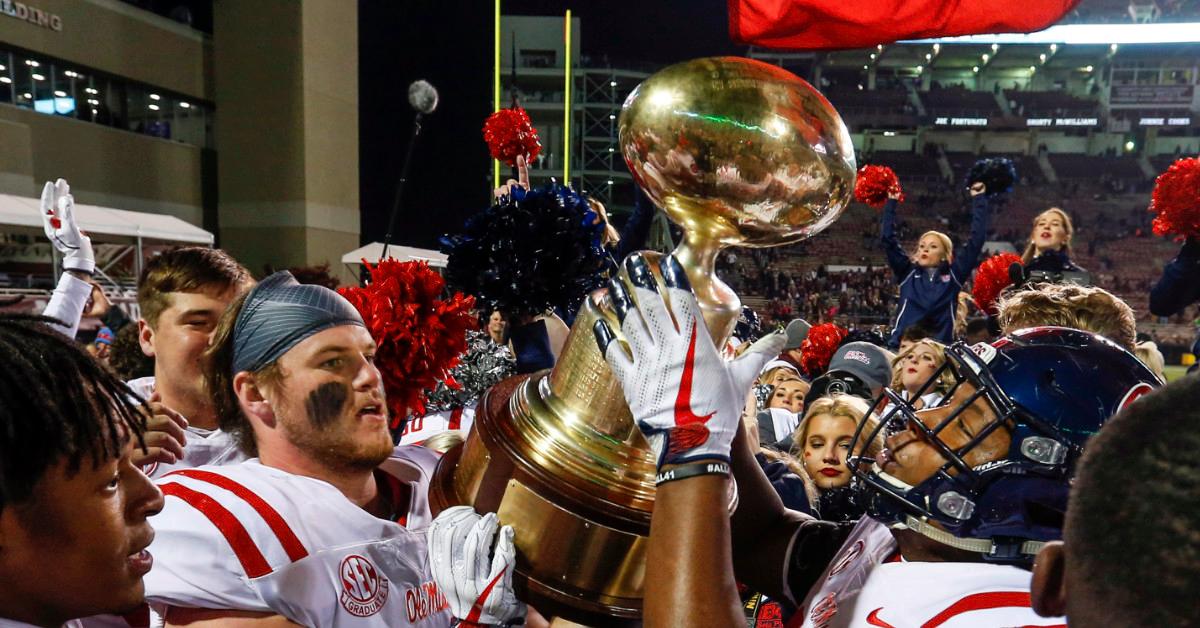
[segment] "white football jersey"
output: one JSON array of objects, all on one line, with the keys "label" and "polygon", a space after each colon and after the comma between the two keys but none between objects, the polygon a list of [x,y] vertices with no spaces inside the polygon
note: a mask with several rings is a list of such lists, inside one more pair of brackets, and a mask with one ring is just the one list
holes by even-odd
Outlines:
[{"label": "white football jersey", "polygon": [[405,445],[419,445],[436,434],[451,430],[461,430],[464,435],[469,431],[472,424],[475,412],[475,408],[459,408],[429,414],[422,417],[410,419],[405,426],[398,444]]},{"label": "white football jersey", "polygon": [[398,523],[377,518],[348,500],[337,488],[323,481],[292,474],[249,460],[239,464],[176,470],[157,481],[167,498],[163,512],[152,519],[157,535],[150,549],[156,562],[145,579],[148,602],[156,614],[170,620],[170,607],[208,608],[276,613],[304,626],[339,627],[419,626],[425,628],[449,627],[451,618],[446,599],[430,576],[424,532],[432,519],[426,498],[430,477],[437,459],[433,452],[415,447],[399,447],[380,468],[396,500],[408,499],[409,507]]},{"label": "white football jersey", "polygon": [[[184,446],[184,458],[173,464],[155,462],[142,468],[143,472],[152,479],[157,479],[175,470],[191,468],[207,465],[224,465],[237,463],[246,459],[246,455],[241,451],[232,435],[221,430],[210,430],[189,426],[186,430],[186,442]],[[154,391],[155,378],[151,376],[127,381],[126,383],[142,400],[148,400]]]},{"label": "white football jersey", "polygon": [[808,628],[958,628],[1047,627],[1066,628],[1065,618],[1042,618],[1030,608],[1030,572],[1015,567],[983,563],[937,562],[908,562],[900,560],[892,533],[883,525],[865,516],[858,524],[812,589],[791,624]]}]

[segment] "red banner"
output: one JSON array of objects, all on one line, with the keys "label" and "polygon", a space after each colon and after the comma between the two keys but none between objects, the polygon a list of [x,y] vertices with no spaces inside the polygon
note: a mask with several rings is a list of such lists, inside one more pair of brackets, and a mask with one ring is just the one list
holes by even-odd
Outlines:
[{"label": "red banner", "polygon": [[737,43],[784,49],[843,49],[862,48],[903,40],[990,33],[1035,32],[1053,25],[1077,4],[1080,0],[1027,0],[1017,3],[1000,3],[993,1],[967,0],[728,0],[731,39]]}]

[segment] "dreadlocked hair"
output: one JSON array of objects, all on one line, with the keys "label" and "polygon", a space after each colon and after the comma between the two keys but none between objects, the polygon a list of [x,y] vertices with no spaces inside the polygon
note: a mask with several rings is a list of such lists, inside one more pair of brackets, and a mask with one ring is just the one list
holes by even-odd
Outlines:
[{"label": "dreadlocked hair", "polygon": [[125,438],[135,438],[139,447],[146,448],[142,436],[146,428],[145,406],[125,383],[81,348],[48,326],[54,319],[39,316],[0,314],[0,509],[29,501],[46,470],[66,459],[68,475],[78,472],[86,457],[96,466],[121,455]]},{"label": "dreadlocked hair", "polygon": [[[246,291],[234,299],[221,315],[210,344],[203,356],[205,389],[213,401],[220,429],[232,435],[243,453],[252,457],[257,456],[258,452],[253,429],[241,406],[233,385],[234,331],[238,318],[244,307],[250,291]],[[282,374],[277,362],[272,362],[253,374],[259,386],[280,386]]]}]

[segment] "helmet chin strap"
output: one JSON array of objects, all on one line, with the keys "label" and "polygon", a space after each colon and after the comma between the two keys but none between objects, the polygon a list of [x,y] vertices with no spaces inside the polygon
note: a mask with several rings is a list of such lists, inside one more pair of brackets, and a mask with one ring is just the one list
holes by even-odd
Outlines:
[{"label": "helmet chin strap", "polygon": [[[893,529],[909,529],[939,543],[965,551],[988,555],[994,554],[995,545],[991,539],[971,538],[960,538],[911,515],[905,515],[904,523],[893,524]],[[1024,555],[1035,556],[1046,543],[1029,540],[1021,544],[1020,553]]]}]

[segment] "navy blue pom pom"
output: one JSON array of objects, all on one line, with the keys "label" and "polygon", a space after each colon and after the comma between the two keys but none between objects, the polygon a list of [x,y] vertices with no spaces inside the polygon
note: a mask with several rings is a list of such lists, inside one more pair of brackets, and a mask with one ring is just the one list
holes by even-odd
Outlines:
[{"label": "navy blue pom pom", "polygon": [[1017,178],[1017,173],[1014,163],[1009,158],[985,158],[977,161],[968,172],[966,178],[966,188],[977,181],[985,184],[987,194],[1010,193]]},{"label": "navy blue pom pom", "polygon": [[604,224],[590,207],[585,196],[561,185],[549,184],[529,190],[517,188],[484,211],[469,218],[460,233],[441,237],[441,250],[449,256],[445,276],[451,287],[474,296],[481,311],[488,312],[497,309],[516,315],[536,315],[553,308],[572,311],[590,291],[600,287],[607,278],[606,255],[601,245]]}]

